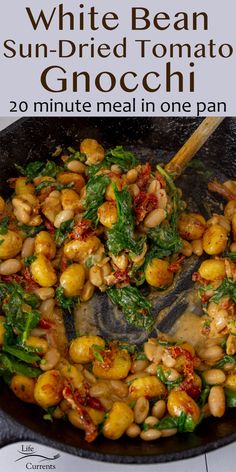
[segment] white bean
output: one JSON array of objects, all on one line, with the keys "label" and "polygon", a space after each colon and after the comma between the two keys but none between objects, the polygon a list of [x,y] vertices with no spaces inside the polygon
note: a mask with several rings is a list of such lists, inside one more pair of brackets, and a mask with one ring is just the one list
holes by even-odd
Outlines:
[{"label": "white bean", "polygon": [[168,352],[164,352],[162,356],[162,361],[165,366],[169,368],[174,367],[175,363],[176,365],[176,361]]},{"label": "white bean", "polygon": [[191,244],[192,245],[192,249],[193,253],[194,254],[200,257],[201,255],[202,257],[203,251],[203,245],[202,240],[193,240]]},{"label": "white bean", "polygon": [[166,404],[164,400],[159,400],[153,405],[152,412],[152,416],[157,417],[155,418],[160,419],[164,416],[166,409]]},{"label": "white bean", "polygon": [[157,439],[161,437],[161,431],[154,429],[150,429],[146,431],[142,431],[140,435],[141,439],[143,439],[145,441],[152,441]]},{"label": "white bean", "polygon": [[189,257],[191,256],[193,251],[191,243],[185,240],[182,240],[183,245],[180,251],[184,256]]},{"label": "white bean", "polygon": [[59,228],[61,224],[73,218],[74,216],[74,211],[72,210],[61,210],[57,215],[54,221],[54,226],[57,228]]},{"label": "white bean", "polygon": [[111,379],[110,384],[115,393],[119,398],[123,398],[127,396],[128,394],[128,386],[123,382],[119,380],[112,380]]},{"label": "white bean", "polygon": [[149,364],[149,366],[145,369],[145,373],[146,372],[151,375],[156,375],[157,371],[157,369],[158,363],[154,363],[156,362]]},{"label": "white bean", "polygon": [[220,346],[214,345],[207,348],[203,349],[200,350],[199,355],[199,356],[207,362],[211,364],[213,364],[222,358],[224,353],[223,354],[223,350]]},{"label": "white bean", "polygon": [[157,180],[153,180],[149,185],[147,192],[150,193],[154,193],[152,194],[158,195],[158,193],[161,189],[161,186],[159,181]]},{"label": "white bean", "polygon": [[173,429],[167,429],[161,430],[161,436],[164,437],[170,437],[176,434],[178,430],[175,428],[171,428]]},{"label": "white bean", "polygon": [[43,360],[41,362],[40,366],[41,370],[46,371],[53,369],[58,363],[60,359],[60,355],[59,351],[55,348],[52,348],[47,351],[47,353],[43,356]]},{"label": "white bean", "polygon": [[166,217],[166,211],[163,209],[161,207],[150,212],[146,217],[144,221],[144,226],[148,227],[149,228],[153,228],[162,223],[162,221],[164,221]]},{"label": "white bean", "polygon": [[0,275],[11,275],[20,271],[22,267],[22,262],[17,259],[8,259],[0,264]]},{"label": "white bean", "polygon": [[21,257],[23,258],[32,256],[34,253],[35,242],[35,238],[26,238],[23,244],[21,253]]},{"label": "white bean", "polygon": [[149,364],[148,361],[144,360],[136,360],[132,363],[132,367],[131,370],[133,373],[140,372],[146,369]]},{"label": "white bean", "polygon": [[166,191],[163,189],[162,189],[158,192],[157,196],[158,200],[158,207],[162,209],[165,209],[167,205],[168,200],[167,197]]},{"label": "white bean", "polygon": [[134,419],[137,424],[139,424],[143,423],[148,414],[149,410],[149,402],[146,398],[142,396],[137,399],[134,409]]},{"label": "white bean", "polygon": [[225,382],[226,378],[225,373],[220,369],[209,369],[211,370],[206,370],[203,374],[204,379],[208,385],[217,385],[222,384]]},{"label": "white bean", "polygon": [[111,167],[111,172],[112,172],[119,175],[120,174],[122,174],[122,171],[119,165],[113,164]]},{"label": "white bean", "polygon": [[67,165],[68,170],[71,170],[69,171],[77,173],[81,174],[85,173],[86,167],[84,164],[77,160],[71,160]]},{"label": "white bean", "polygon": [[136,182],[138,175],[138,173],[136,169],[132,169],[127,172],[126,176],[128,183],[129,183],[133,184],[132,183]]},{"label": "white bean", "polygon": [[53,288],[45,288],[41,287],[43,288],[39,288],[35,290],[34,289],[34,293],[43,301],[47,300],[54,297],[55,291]]},{"label": "white bean", "polygon": [[98,382],[90,388],[90,394],[91,396],[96,398],[103,397],[109,397],[111,393],[111,388],[109,384],[101,381],[99,382]]},{"label": "white bean", "polygon": [[135,184],[130,184],[129,187],[129,189],[131,193],[133,196],[134,197],[138,196],[140,192],[140,190],[137,184],[133,183]]},{"label": "white bean", "polygon": [[128,429],[126,431],[126,435],[131,438],[134,438],[140,435],[141,431],[140,427],[137,424],[133,423],[128,427]]},{"label": "white bean", "polygon": [[146,342],[144,345],[144,352],[147,358],[150,362],[158,363],[161,360],[163,352],[163,347],[154,343],[150,342]]},{"label": "white bean", "polygon": [[41,304],[39,308],[40,314],[41,312],[42,317],[50,317],[52,314],[55,307],[56,302],[55,299],[51,298],[50,299],[44,300]]},{"label": "white bean", "polygon": [[103,282],[103,278],[101,268],[97,266],[94,266],[90,268],[89,273],[89,279],[92,284],[96,287],[98,287],[102,286]]},{"label": "white bean", "polygon": [[148,416],[145,420],[145,424],[151,427],[151,428],[155,426],[159,421],[155,416]]},{"label": "white bean", "polygon": [[221,417],[224,415],[225,411],[225,395],[223,387],[219,386],[213,386],[210,391],[210,393],[208,399],[208,403],[210,411],[211,414],[215,417]]},{"label": "white bean", "polygon": [[82,290],[82,292],[80,296],[80,300],[83,302],[85,302],[91,299],[94,293],[94,285],[88,280],[85,284]]}]

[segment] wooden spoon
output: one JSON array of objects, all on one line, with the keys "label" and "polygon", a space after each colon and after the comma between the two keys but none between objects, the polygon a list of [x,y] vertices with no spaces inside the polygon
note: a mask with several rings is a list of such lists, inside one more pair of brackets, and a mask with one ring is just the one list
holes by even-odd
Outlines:
[{"label": "wooden spoon", "polygon": [[199,126],[190,137],[177,153],[165,167],[165,170],[171,174],[172,174],[173,178],[177,178],[183,171],[191,160],[199,150],[203,146],[207,140],[213,133],[221,123],[224,119],[224,117],[208,117],[203,120]]}]

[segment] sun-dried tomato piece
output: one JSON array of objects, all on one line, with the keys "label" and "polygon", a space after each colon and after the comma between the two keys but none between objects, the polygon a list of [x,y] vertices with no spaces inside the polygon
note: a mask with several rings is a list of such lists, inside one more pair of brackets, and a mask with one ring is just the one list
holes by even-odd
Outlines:
[{"label": "sun-dried tomato piece", "polygon": [[77,223],[74,227],[72,232],[68,236],[72,239],[79,240],[77,239],[84,240],[92,233],[91,222],[90,220],[83,219]]},{"label": "sun-dried tomato piece", "polygon": [[182,255],[178,257],[176,261],[171,263],[168,268],[169,271],[175,273],[177,273],[180,269],[182,264],[185,259],[185,257],[186,256]]},{"label": "sun-dried tomato piece", "polygon": [[225,186],[216,180],[213,181],[208,183],[208,190],[214,193],[216,193],[223,197],[227,200],[229,201],[232,200],[236,200],[236,195],[230,192],[230,190]]},{"label": "sun-dried tomato piece", "polygon": [[157,208],[158,208],[158,200],[155,194],[144,192],[140,192],[134,199],[133,203],[133,207],[136,218],[137,223],[139,223],[144,220],[145,216],[150,212]]},{"label": "sun-dried tomato piece", "polygon": [[72,407],[75,410],[79,413],[81,421],[82,421],[85,432],[85,437],[86,441],[91,442],[96,439],[96,438],[98,434],[98,428],[93,422],[85,407],[79,403],[80,402],[76,400],[74,393],[70,387],[67,384],[63,390],[63,396],[68,402]]},{"label": "sun-dried tomato piece", "polygon": [[46,228],[50,234],[54,234],[55,232],[55,228],[53,224],[46,218],[44,220],[44,224],[46,227]]},{"label": "sun-dried tomato piece", "polygon": [[146,190],[147,185],[149,181],[151,174],[151,166],[149,163],[145,163],[147,164],[142,165],[136,182],[138,186],[141,190]]},{"label": "sun-dried tomato piece", "polygon": [[23,277],[24,287],[26,291],[32,291],[38,289],[36,288],[40,288],[40,285],[35,282],[32,277],[29,267],[25,267],[23,273]]},{"label": "sun-dried tomato piece", "polygon": [[156,174],[156,178],[159,182],[161,186],[162,189],[165,189],[166,187],[166,182],[164,178],[160,173],[160,172],[157,171]]},{"label": "sun-dried tomato piece", "polygon": [[55,326],[54,323],[51,322],[43,318],[42,320],[41,318],[38,324],[38,327],[44,329],[50,329],[54,327]]},{"label": "sun-dried tomato piece", "polygon": [[114,276],[115,282],[116,283],[124,282],[129,283],[130,283],[130,279],[127,268],[123,270],[121,269],[117,269],[112,275]]}]

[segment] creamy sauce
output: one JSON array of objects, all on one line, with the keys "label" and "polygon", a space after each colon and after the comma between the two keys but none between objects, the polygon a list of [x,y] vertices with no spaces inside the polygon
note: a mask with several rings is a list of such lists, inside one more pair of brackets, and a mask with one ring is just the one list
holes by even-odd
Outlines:
[{"label": "creamy sauce", "polygon": [[[102,315],[100,311],[105,309],[101,306],[101,301],[98,294],[86,303],[82,303],[74,312],[74,319],[76,332],[85,335],[99,335],[104,336],[110,339],[116,339],[125,340],[133,344],[139,344],[145,342],[148,336],[144,331],[140,333],[129,331],[127,334],[127,326],[124,318],[120,310],[109,301],[106,308],[108,312],[107,317]],[[180,294],[176,301],[178,305],[182,301],[187,302],[187,308],[170,329],[169,335],[178,341],[187,341],[194,345],[195,347],[202,343],[205,339],[201,332],[202,328],[201,309],[201,305],[198,296],[197,290],[192,289]],[[166,307],[156,314],[159,323],[166,317],[171,316],[169,312],[170,308]],[[155,297],[163,295],[160,291]],[[157,335],[160,334],[157,327]]]},{"label": "creamy sauce", "polygon": [[82,303],[74,312],[74,317],[75,327],[76,333],[85,334],[95,335],[99,334],[97,326],[96,327],[95,312],[96,308],[94,302],[90,301],[86,303]]},{"label": "creamy sauce", "polygon": [[202,321],[201,317],[191,312],[186,311],[178,320],[173,327],[171,331],[176,340],[181,341],[186,341],[190,343],[195,347],[199,346],[204,340],[204,336],[201,334],[202,326]]}]

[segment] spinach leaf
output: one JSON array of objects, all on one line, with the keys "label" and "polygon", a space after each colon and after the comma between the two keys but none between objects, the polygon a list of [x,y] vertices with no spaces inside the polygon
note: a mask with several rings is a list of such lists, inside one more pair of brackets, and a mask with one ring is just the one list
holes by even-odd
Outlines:
[{"label": "spinach leaf", "polygon": [[66,297],[64,294],[64,290],[61,286],[57,288],[55,293],[58,305],[61,308],[68,311],[70,313],[71,313],[75,306],[75,305],[79,303],[79,297]]},{"label": "spinach leaf", "polygon": [[4,346],[3,348],[3,352],[5,352],[15,357],[24,362],[31,364],[33,364],[40,361],[41,359],[38,355],[34,354],[13,346]]},{"label": "spinach leaf", "polygon": [[113,149],[109,150],[106,154],[105,159],[107,163],[109,163],[110,166],[115,164],[119,166],[123,172],[127,172],[134,167],[138,165],[139,161],[135,155],[134,153],[124,149],[123,146],[117,146]]},{"label": "spinach leaf", "polygon": [[175,341],[170,341],[159,339],[157,339],[157,342],[159,345],[167,347],[176,345],[179,344]]},{"label": "spinach leaf", "polygon": [[108,169],[114,164],[119,166],[123,172],[126,172],[134,167],[138,165],[139,161],[135,155],[131,152],[124,149],[123,146],[116,146],[115,148],[108,151],[107,152],[104,159],[99,163],[92,166],[88,169],[89,176],[93,176],[102,168]]},{"label": "spinach leaf", "polygon": [[34,256],[29,256],[24,258],[24,264],[27,268],[28,267],[36,260],[36,256],[32,255]]},{"label": "spinach leaf", "polygon": [[119,344],[118,345],[120,350],[127,350],[128,352],[132,354],[136,353],[138,349],[136,345],[125,343],[119,342]]},{"label": "spinach leaf", "polygon": [[60,227],[56,229],[55,234],[55,240],[57,247],[59,247],[63,244],[65,240],[68,236],[70,232],[71,232],[73,228],[75,223],[74,219],[71,219],[61,223]]},{"label": "spinach leaf", "polygon": [[167,429],[177,428],[179,432],[193,432],[198,424],[193,421],[193,420],[191,416],[182,411],[180,415],[177,417],[165,417],[158,422],[153,428],[156,429],[160,430]]},{"label": "spinach leaf", "polygon": [[86,186],[86,195],[85,199],[83,203],[85,208],[84,219],[92,220],[95,225],[97,225],[98,221],[97,211],[103,202],[106,189],[110,182],[109,176],[101,174],[100,175],[96,175],[90,178]]},{"label": "spinach leaf", "polygon": [[35,367],[31,367],[21,362],[16,361],[14,358],[9,355],[5,354],[0,354],[0,371],[13,374],[15,373],[24,375],[31,378],[35,378],[39,376],[42,372],[39,368]]},{"label": "spinach leaf", "polygon": [[182,382],[183,378],[184,377],[180,377],[179,379],[171,381],[169,380],[168,379],[165,374],[162,367],[160,366],[158,366],[157,369],[157,376],[166,386],[167,384],[168,390],[169,390],[174,387],[179,385]]},{"label": "spinach leaf", "polygon": [[119,289],[113,287],[108,289],[107,293],[109,297],[113,303],[118,305],[122,310],[124,314],[125,318],[128,323],[138,327],[143,328],[149,331],[153,328],[154,321],[151,315],[151,304],[139,291],[136,287],[127,286]]},{"label": "spinach leaf", "polygon": [[171,254],[175,254],[179,252],[183,244],[177,228],[177,221],[178,215],[181,210],[181,202],[179,192],[170,176],[161,166],[157,166],[158,172],[164,177],[167,184],[169,188],[170,195],[172,203],[172,212],[170,216],[160,225],[148,231],[148,238],[151,240],[150,249],[147,254],[145,264],[149,263],[154,257],[161,258],[170,256]]},{"label": "spinach leaf", "polygon": [[21,224],[20,226],[19,224],[19,229],[28,237],[34,237],[40,232],[45,230],[45,226],[42,224],[38,226],[35,227],[26,225],[25,224]]},{"label": "spinach leaf", "polygon": [[201,392],[200,396],[198,400],[198,403],[200,407],[203,407],[205,405],[210,392],[210,386],[208,385],[206,385]]},{"label": "spinach leaf", "polygon": [[68,147],[67,149],[70,153],[70,155],[66,162],[66,164],[74,160],[79,160],[81,162],[85,162],[86,160],[86,155],[78,151],[77,151],[72,147]]},{"label": "spinach leaf", "polygon": [[60,191],[64,189],[69,189],[74,187],[74,183],[72,182],[68,184],[62,184],[58,182],[54,181],[43,181],[35,187],[35,192],[38,193],[43,189],[48,187],[52,187],[55,190]]},{"label": "spinach leaf", "polygon": [[154,424],[154,428],[159,430],[170,429],[174,429],[177,427],[177,423],[176,418],[167,416],[161,419],[160,420],[155,426]]},{"label": "spinach leaf", "polygon": [[225,355],[224,357],[217,362],[214,366],[216,368],[222,368],[226,365],[225,364],[231,363],[230,364],[236,365],[236,357],[234,357],[229,355]]},{"label": "spinach leaf", "polygon": [[226,401],[227,406],[231,408],[235,408],[236,406],[236,392],[231,390],[227,388],[225,388],[224,391],[225,391]]},{"label": "spinach leaf", "polygon": [[45,163],[41,161],[35,161],[30,163],[25,167],[25,168],[17,164],[15,164],[16,169],[20,172],[19,173],[25,176],[27,176],[28,180],[32,180],[39,175],[42,170],[43,170]]},{"label": "spinach leaf", "polygon": [[0,222],[0,235],[4,235],[7,234],[8,230],[9,219],[8,217],[4,217]]},{"label": "spinach leaf", "polygon": [[134,217],[132,211],[132,198],[126,187],[119,192],[115,186],[115,195],[117,206],[117,222],[108,230],[108,234],[107,245],[110,252],[116,256],[123,250],[127,250],[131,252],[135,255],[141,254],[146,238],[144,237],[139,237],[135,238],[134,233]]},{"label": "spinach leaf", "polygon": [[58,173],[62,172],[63,168],[59,166],[54,162],[52,161],[48,161],[45,166],[45,161],[33,161],[35,162],[31,162],[24,168],[20,167],[22,166],[17,166],[17,168],[20,172],[22,174],[27,177],[28,180],[31,181],[35,178],[39,176],[47,176],[56,177]]},{"label": "spinach leaf", "polygon": [[214,295],[210,298],[210,301],[215,303],[218,304],[222,298],[222,297],[227,296],[235,303],[236,303],[236,282],[228,278],[225,278],[221,284],[215,291]]},{"label": "spinach leaf", "polygon": [[98,362],[103,363],[104,361],[103,357],[102,356],[101,351],[104,351],[104,347],[100,345],[93,344],[92,346],[92,350],[94,357]]},{"label": "spinach leaf", "polygon": [[146,279],[145,280],[144,264],[142,264],[142,266],[134,264],[133,265],[128,273],[129,276],[132,283],[136,285],[134,286],[139,286],[143,285]]},{"label": "spinach leaf", "polygon": [[3,300],[8,295],[7,301],[2,305],[2,309],[6,317],[5,325],[9,328],[6,333],[6,339],[4,335],[4,347],[10,338],[14,339],[12,334],[10,337],[10,329],[13,333],[17,332],[21,344],[23,346],[32,329],[36,327],[40,319],[40,313],[34,308],[38,302],[38,297],[34,294],[25,293],[20,285],[15,283],[9,284],[0,283],[0,299]]},{"label": "spinach leaf", "polygon": [[226,256],[227,257],[233,260],[236,259],[236,252],[230,252],[232,253],[227,253]]}]

